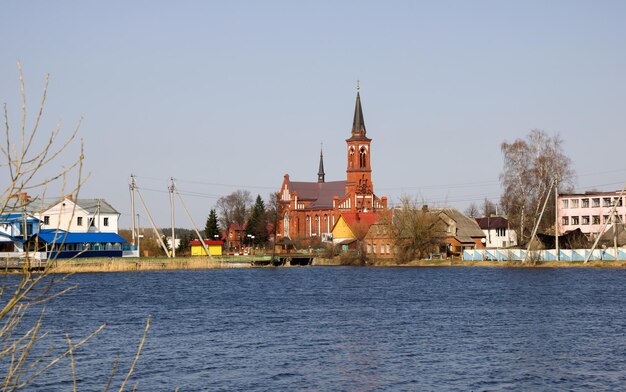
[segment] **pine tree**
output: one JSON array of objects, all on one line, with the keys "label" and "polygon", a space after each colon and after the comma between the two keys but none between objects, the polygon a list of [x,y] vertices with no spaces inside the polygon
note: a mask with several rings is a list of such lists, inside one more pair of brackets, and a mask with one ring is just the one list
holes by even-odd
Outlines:
[{"label": "pine tree", "polygon": [[265,244],[268,240],[265,205],[260,195],[258,195],[256,199],[255,205],[253,207],[247,224],[246,231],[248,235],[254,236],[254,240],[250,242],[257,244]]},{"label": "pine tree", "polygon": [[218,220],[217,215],[215,209],[211,209],[209,215],[207,219],[206,224],[204,231],[206,238],[210,240],[214,240],[220,237],[220,230],[218,224]]}]

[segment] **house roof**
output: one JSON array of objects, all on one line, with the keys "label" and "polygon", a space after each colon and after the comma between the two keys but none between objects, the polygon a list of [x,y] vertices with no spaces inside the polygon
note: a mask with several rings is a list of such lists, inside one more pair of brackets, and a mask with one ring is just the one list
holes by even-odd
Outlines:
[{"label": "house roof", "polygon": [[504,228],[508,228],[508,221],[506,218],[499,216],[492,217],[488,217],[476,218],[475,219],[479,226],[482,230],[486,230]]},{"label": "house roof", "polygon": [[453,208],[443,208],[442,212],[455,221],[457,226],[457,230],[464,235],[472,237],[484,237],[485,235],[475,220],[466,216],[458,210]]},{"label": "house roof", "polygon": [[[20,213],[8,213],[10,214],[6,214],[0,215],[0,223],[8,223],[19,222],[23,221],[24,217],[24,214]],[[29,222],[36,222],[40,220],[33,216],[32,215],[26,214],[26,220]]]},{"label": "house roof", "polygon": [[324,208],[333,208],[333,199],[336,195],[339,198],[343,198],[346,194],[345,190],[347,182],[345,181],[338,181],[318,183],[319,182],[302,182],[290,181],[289,184],[291,192],[297,192],[298,199],[303,200],[312,201],[312,204],[308,207],[317,209]]},{"label": "house roof", "polygon": [[[223,241],[217,240],[211,240],[205,239],[204,242],[207,245],[223,245]],[[189,244],[191,246],[197,246],[201,245],[201,244],[200,240],[195,239],[195,240],[190,241]]]},{"label": "house roof", "polygon": [[115,233],[98,233],[94,232],[78,233],[72,233],[61,230],[51,229],[43,229],[37,236],[47,243],[56,244],[83,243],[126,243],[127,241],[122,237]]},{"label": "house roof", "polygon": [[357,213],[346,212],[344,213],[340,213],[346,223],[354,233],[355,228],[360,225],[365,229],[366,233],[369,229],[371,225],[375,224],[378,220],[378,215],[372,212],[366,213]]},{"label": "house roof", "polygon": [[74,203],[88,213],[93,214],[99,213],[104,214],[115,214],[119,215],[120,213],[105,200],[96,198],[86,198],[72,199],[68,197],[62,197],[64,198],[44,199],[37,200],[30,205],[28,209],[42,213],[48,210],[62,202],[68,200]]}]

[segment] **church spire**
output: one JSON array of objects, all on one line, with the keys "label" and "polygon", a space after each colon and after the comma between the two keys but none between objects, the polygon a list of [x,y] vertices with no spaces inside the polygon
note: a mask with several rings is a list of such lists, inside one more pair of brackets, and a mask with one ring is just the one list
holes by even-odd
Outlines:
[{"label": "church spire", "polygon": [[357,81],[357,94],[356,101],[352,131],[352,136],[360,136],[364,137],[366,135],[366,131],[361,104],[360,95],[360,88],[359,81]]},{"label": "church spire", "polygon": [[324,183],[325,181],[325,177],[323,161],[323,153],[322,148],[321,146],[320,153],[320,158],[318,174],[318,183]]}]

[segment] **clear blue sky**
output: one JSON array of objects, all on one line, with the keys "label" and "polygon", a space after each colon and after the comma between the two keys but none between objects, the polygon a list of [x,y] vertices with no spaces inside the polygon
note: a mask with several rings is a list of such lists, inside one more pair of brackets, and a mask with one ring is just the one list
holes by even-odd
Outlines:
[{"label": "clear blue sky", "polygon": [[[22,61],[32,113],[47,72],[51,76],[45,125],[49,130],[59,119],[69,131],[81,116],[85,119],[79,134],[85,142],[86,170],[92,174],[80,196],[104,198],[122,213],[121,227],[130,227],[129,174],[134,173],[158,226],[169,226],[167,179],[174,177],[199,227],[219,197],[241,188],[266,197],[279,187],[285,172],[298,181],[316,181],[320,146],[323,142],[327,180],[345,179],[345,141],[351,129],[357,79],[361,80],[361,95],[368,134],[372,139],[372,161],[375,192],[396,201],[401,194],[411,194],[435,206],[449,205],[461,209],[486,197],[497,201],[501,193],[498,178],[502,168],[501,142],[522,138],[535,127],[560,136],[578,174],[576,189],[619,190],[626,179],[626,2],[622,1],[308,1],[5,1],[0,5],[2,46],[0,53],[0,102],[7,102],[14,123],[18,123],[20,102],[16,60]],[[191,227],[179,205],[176,226]]]}]

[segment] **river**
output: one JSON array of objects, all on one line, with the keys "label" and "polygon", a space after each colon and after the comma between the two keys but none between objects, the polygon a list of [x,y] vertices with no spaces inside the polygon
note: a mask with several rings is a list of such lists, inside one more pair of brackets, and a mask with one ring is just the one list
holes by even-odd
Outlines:
[{"label": "river", "polygon": [[[47,303],[43,329],[49,333],[39,346],[62,348],[68,333],[74,342],[107,322],[104,331],[75,353],[78,390],[102,390],[119,355],[119,363],[111,385],[119,387],[133,359],[149,314],[152,326],[130,383],[142,391],[201,391],[241,390],[250,391],[336,390],[343,391],[401,390],[491,391],[514,390],[619,390],[626,384],[626,269],[432,268],[305,267],[85,274],[72,275],[68,282],[79,287]],[[70,362],[65,359],[30,386],[29,390],[46,391],[71,390],[72,382]]]}]

